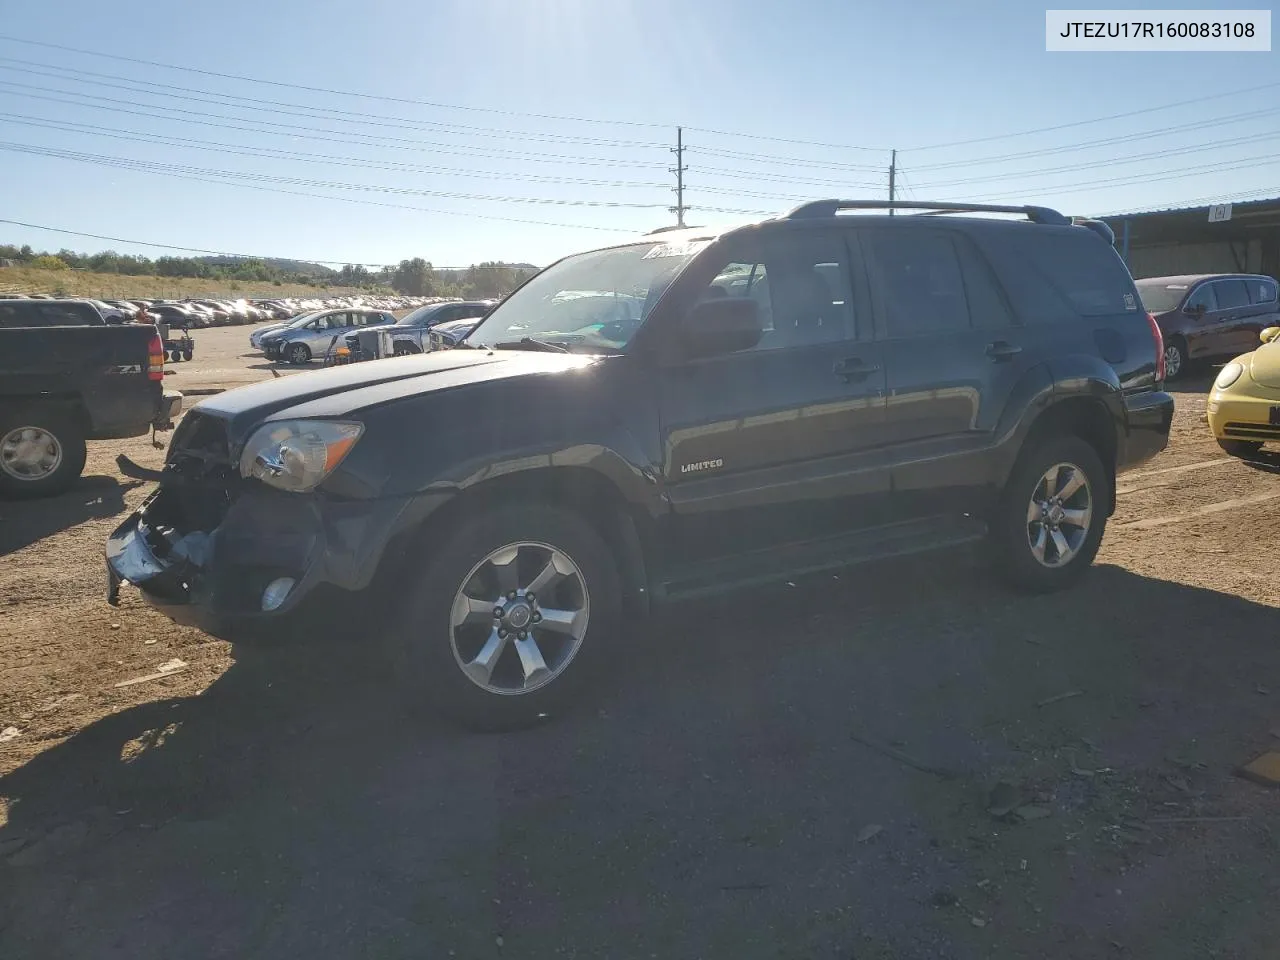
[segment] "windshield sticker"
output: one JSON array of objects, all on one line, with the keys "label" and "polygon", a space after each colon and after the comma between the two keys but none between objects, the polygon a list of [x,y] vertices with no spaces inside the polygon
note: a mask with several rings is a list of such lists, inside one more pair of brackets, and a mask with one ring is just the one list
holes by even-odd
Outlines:
[{"label": "windshield sticker", "polygon": [[703,249],[710,243],[710,239],[700,239],[677,243],[666,243],[658,244],[644,255],[645,260],[658,258],[691,256]]},{"label": "windshield sticker", "polygon": [[1132,294],[1124,294],[1123,298],[1126,311],[1133,311],[1137,309],[1135,299]]}]

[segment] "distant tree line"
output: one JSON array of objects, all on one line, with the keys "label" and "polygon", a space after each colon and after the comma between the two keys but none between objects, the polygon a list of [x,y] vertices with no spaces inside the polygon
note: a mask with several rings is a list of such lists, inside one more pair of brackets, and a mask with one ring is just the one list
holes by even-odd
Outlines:
[{"label": "distant tree line", "polygon": [[490,299],[504,296],[536,272],[536,268],[528,264],[510,264],[499,262],[486,262],[455,270],[435,269],[431,263],[420,257],[401,261],[396,267],[371,274],[362,267],[344,267],[340,275],[358,284],[361,275],[370,277],[380,285],[388,285],[400,293],[413,296],[454,296],[469,299]]},{"label": "distant tree line", "polygon": [[254,259],[177,257],[165,256],[154,259],[111,251],[89,254],[63,249],[56,252],[35,251],[29,246],[0,245],[0,259],[12,260],[35,268],[51,270],[77,269],[133,276],[184,277],[219,280],[274,281],[326,286],[337,282],[337,272],[318,267],[314,270],[291,269],[274,263]]},{"label": "distant tree line", "polygon": [[89,255],[65,249],[54,252],[33,250],[31,246],[0,245],[0,260],[12,260],[35,268],[51,270],[77,269],[133,276],[186,277],[206,279],[284,282],[323,286],[337,285],[373,289],[391,288],[402,294],[417,296],[453,296],[471,299],[486,299],[504,296],[537,271],[532,265],[486,262],[457,270],[436,270],[431,263],[421,258],[403,260],[396,266],[372,271],[362,265],[347,265],[338,270],[304,262],[220,257],[159,257],[155,259],[109,251]]}]

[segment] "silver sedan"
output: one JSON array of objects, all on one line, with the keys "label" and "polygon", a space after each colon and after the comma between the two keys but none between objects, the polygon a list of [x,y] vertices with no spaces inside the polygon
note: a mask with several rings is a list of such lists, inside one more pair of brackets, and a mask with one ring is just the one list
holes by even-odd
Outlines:
[{"label": "silver sedan", "polygon": [[315,357],[324,355],[334,337],[343,337],[365,327],[388,325],[395,323],[395,317],[388,312],[362,309],[337,309],[316,313],[286,328],[266,333],[261,340],[262,351],[270,359],[282,359],[294,364],[305,364]]}]

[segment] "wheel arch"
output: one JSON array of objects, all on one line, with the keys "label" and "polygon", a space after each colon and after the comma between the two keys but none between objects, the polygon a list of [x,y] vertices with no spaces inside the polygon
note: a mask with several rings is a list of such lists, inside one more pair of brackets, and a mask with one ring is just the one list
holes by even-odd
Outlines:
[{"label": "wheel arch", "polygon": [[1116,415],[1101,397],[1076,395],[1064,398],[1048,404],[1033,420],[1024,438],[1021,451],[1029,451],[1047,437],[1066,435],[1078,436],[1092,446],[1098,454],[1108,477],[1106,512],[1109,517],[1115,509],[1115,484],[1119,437]]},{"label": "wheel arch", "polygon": [[402,532],[384,556],[383,566],[389,567],[387,580],[398,581],[407,562],[428,552],[432,544],[446,539],[466,520],[492,506],[525,500],[555,505],[585,518],[603,539],[616,559],[626,607],[638,613],[648,612],[650,598],[649,574],[652,554],[652,533],[645,518],[629,503],[620,487],[601,471],[589,467],[568,465],[524,469],[482,481],[462,489],[416,524]]}]

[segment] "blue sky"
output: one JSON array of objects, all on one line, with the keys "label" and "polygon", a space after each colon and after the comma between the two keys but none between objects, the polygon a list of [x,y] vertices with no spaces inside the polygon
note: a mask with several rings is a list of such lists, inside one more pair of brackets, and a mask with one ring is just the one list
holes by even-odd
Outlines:
[{"label": "blue sky", "polygon": [[[675,125],[686,125],[689,223],[734,223],[756,215],[724,211],[783,211],[800,197],[885,195],[889,148],[897,147],[905,197],[1046,203],[1073,213],[1095,213],[1280,194],[1280,67],[1274,54],[1051,54],[1044,51],[1044,6],[1022,2],[956,3],[805,0],[782,4],[745,0],[453,0],[341,3],[325,0],[228,0],[215,4],[70,2],[6,5],[0,34],[147,61],[136,63],[0,39],[0,217],[69,230],[221,251],[376,264],[419,255],[445,267],[489,259],[539,262],[669,223]],[[0,241],[162,254],[157,250],[0,224]],[[362,98],[169,69],[157,63],[389,99]],[[1272,87],[1168,109],[1151,108],[1267,84]]]}]

